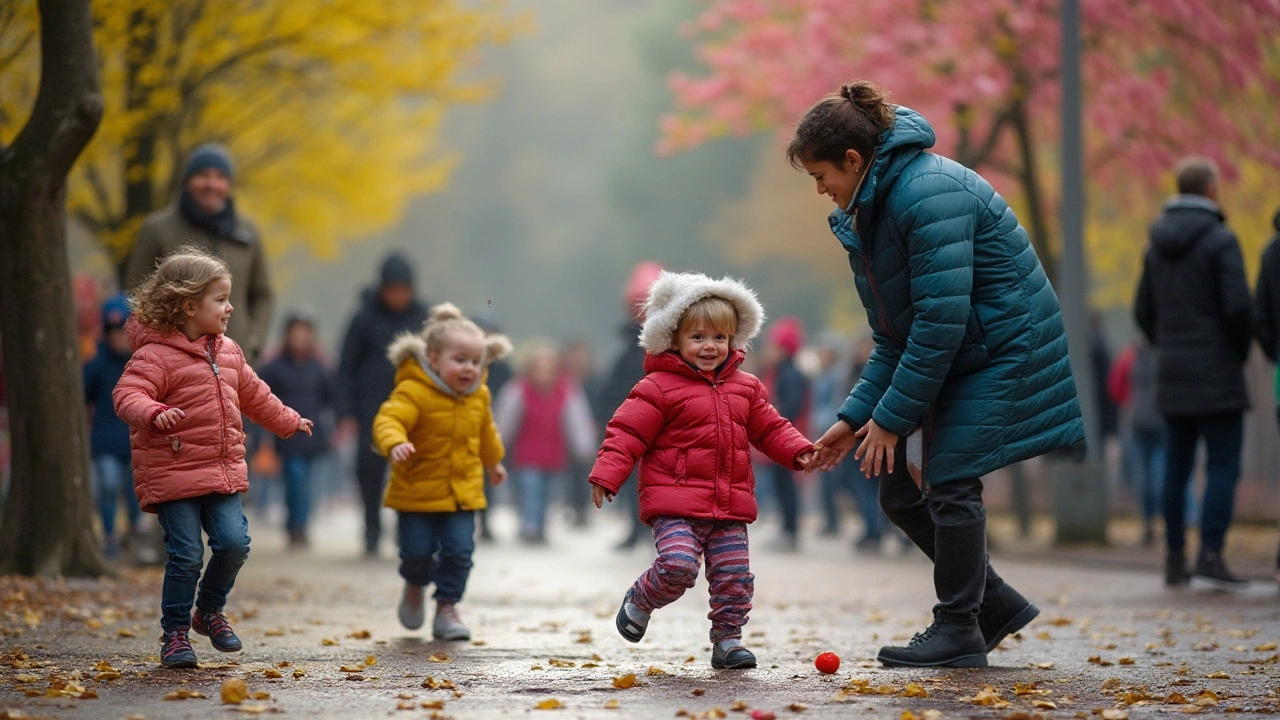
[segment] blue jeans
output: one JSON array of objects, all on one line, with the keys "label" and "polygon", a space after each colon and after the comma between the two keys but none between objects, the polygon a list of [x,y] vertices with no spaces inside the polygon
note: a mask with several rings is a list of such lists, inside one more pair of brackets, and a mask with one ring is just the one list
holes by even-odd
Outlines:
[{"label": "blue jeans", "polygon": [[105,537],[109,539],[115,535],[115,524],[117,516],[117,501],[124,496],[125,507],[130,529],[136,526],[141,513],[139,503],[133,486],[131,465],[112,455],[99,455],[93,458],[93,466],[97,504],[101,518]]},{"label": "blue jeans", "polygon": [[516,468],[516,480],[520,506],[520,531],[522,535],[541,537],[545,534],[545,521],[549,499],[549,485],[553,474],[548,471],[531,467]]},{"label": "blue jeans", "polygon": [[774,489],[777,497],[784,535],[794,538],[798,535],[799,515],[799,506],[798,493],[792,469],[778,464],[769,465],[774,481]]},{"label": "blue jeans", "polygon": [[1207,481],[1202,502],[1200,526],[1202,551],[1221,551],[1233,514],[1235,489],[1241,472],[1241,452],[1243,441],[1243,425],[1242,412],[1190,417],[1167,417],[1168,431],[1168,457],[1165,478],[1164,496],[1167,549],[1171,552],[1182,552],[1185,546],[1185,521],[1186,491],[1194,466],[1196,444],[1202,436],[1206,445],[1206,469]]},{"label": "blue jeans", "polygon": [[[162,628],[166,631],[189,626],[193,599],[197,608],[205,612],[222,612],[238,573],[248,556],[250,540],[239,494],[225,495],[212,494],[199,497],[161,503],[156,506],[157,517],[164,534],[165,547],[168,555],[162,589]],[[201,531],[208,535],[212,556],[201,578],[204,551]],[[199,594],[196,598],[197,581],[199,585]]]},{"label": "blue jeans", "polygon": [[307,526],[312,497],[311,478],[312,458],[308,456],[294,455],[282,458],[282,472],[287,512],[286,528],[289,533],[305,533]]},{"label": "blue jeans", "polygon": [[1167,460],[1166,442],[1164,436],[1132,433],[1125,438],[1124,449],[1125,464],[1131,489],[1140,501],[1143,521],[1149,522],[1163,513],[1163,492]]},{"label": "blue jeans", "polygon": [[443,603],[455,603],[461,600],[472,565],[472,557],[475,547],[475,514],[471,511],[423,513],[398,512],[398,527],[400,551],[400,573],[409,585],[424,586],[434,582],[436,586],[434,599]]}]

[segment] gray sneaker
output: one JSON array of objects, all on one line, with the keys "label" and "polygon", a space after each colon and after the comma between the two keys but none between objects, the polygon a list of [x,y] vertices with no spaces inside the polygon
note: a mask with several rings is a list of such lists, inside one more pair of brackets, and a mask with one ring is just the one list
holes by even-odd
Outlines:
[{"label": "gray sneaker", "polygon": [[461,621],[454,604],[450,603],[437,603],[437,608],[433,624],[433,637],[440,640],[461,641],[470,640],[471,636],[470,630]]},{"label": "gray sneaker", "polygon": [[757,667],[757,660],[751,652],[741,645],[739,640],[732,639],[718,642],[714,645],[711,660],[711,664],[714,669],[751,669]]},{"label": "gray sneaker", "polygon": [[424,597],[425,591],[424,587],[406,584],[402,596],[398,609],[398,617],[403,626],[410,630],[418,630],[424,623]]}]

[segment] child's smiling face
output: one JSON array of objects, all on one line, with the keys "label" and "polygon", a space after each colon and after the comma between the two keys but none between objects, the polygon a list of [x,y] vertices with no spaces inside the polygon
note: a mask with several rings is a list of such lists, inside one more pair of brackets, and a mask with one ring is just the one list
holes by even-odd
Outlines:
[{"label": "child's smiling face", "polygon": [[455,330],[444,334],[442,348],[437,352],[428,353],[428,360],[432,370],[455,393],[462,394],[470,390],[481,375],[484,365],[485,342],[483,337],[475,333]]},{"label": "child's smiling face", "polygon": [[722,364],[728,356],[731,336],[722,330],[718,330],[701,320],[695,320],[678,331],[674,340],[674,348],[679,354],[681,358],[703,372],[712,372]]},{"label": "child's smiling face", "polygon": [[199,302],[185,301],[186,321],[183,328],[185,334],[189,339],[194,340],[205,335],[225,333],[233,308],[229,299],[231,288],[231,278],[221,277],[213,281],[206,290]]}]

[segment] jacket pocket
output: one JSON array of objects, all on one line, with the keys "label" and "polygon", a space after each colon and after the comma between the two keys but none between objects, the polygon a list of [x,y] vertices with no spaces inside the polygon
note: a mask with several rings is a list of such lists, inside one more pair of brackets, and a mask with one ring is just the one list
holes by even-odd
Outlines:
[{"label": "jacket pocket", "polygon": [[975,308],[971,307],[966,325],[965,336],[948,372],[947,377],[951,378],[960,377],[985,368],[991,365],[992,361],[989,355],[986,343],[985,329]]},{"label": "jacket pocket", "polygon": [[167,447],[173,455],[177,456],[182,448],[182,438],[178,435],[158,435],[151,437],[148,441],[148,447],[157,449]]},{"label": "jacket pocket", "polygon": [[678,449],[674,470],[674,476],[677,484],[684,484],[688,476],[688,449]]}]

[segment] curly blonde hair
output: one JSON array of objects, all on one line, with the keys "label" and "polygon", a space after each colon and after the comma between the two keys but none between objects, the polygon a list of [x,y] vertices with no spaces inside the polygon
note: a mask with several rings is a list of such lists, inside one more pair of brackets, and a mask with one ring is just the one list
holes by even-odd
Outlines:
[{"label": "curly blonde hair", "polygon": [[427,352],[438,353],[444,349],[446,335],[452,332],[471,333],[485,340],[486,364],[511,353],[511,344],[505,336],[496,334],[487,334],[473,321],[466,317],[456,305],[446,302],[433,306],[430,310],[429,318],[423,329],[422,335],[425,341]]},{"label": "curly blonde hair", "polygon": [[139,322],[156,330],[167,332],[181,329],[186,319],[185,302],[199,303],[214,282],[221,279],[232,280],[231,273],[224,260],[198,247],[186,246],[161,260],[154,272],[141,283],[130,297],[130,305]]}]

